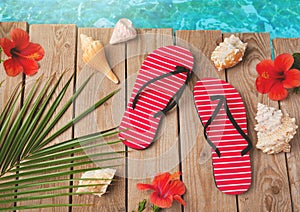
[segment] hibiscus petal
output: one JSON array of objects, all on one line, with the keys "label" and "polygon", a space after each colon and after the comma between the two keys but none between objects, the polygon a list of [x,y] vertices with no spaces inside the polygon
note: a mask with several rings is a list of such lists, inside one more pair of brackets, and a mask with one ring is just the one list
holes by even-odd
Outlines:
[{"label": "hibiscus petal", "polygon": [[152,182],[152,184],[154,187],[158,187],[160,189],[158,190],[163,190],[164,188],[169,182],[171,178],[171,174],[167,172],[160,174],[155,176]]},{"label": "hibiscus petal", "polygon": [[274,69],[274,62],[271,60],[262,60],[261,62],[256,65],[256,70],[259,75],[261,75],[266,72],[268,73],[272,73]]},{"label": "hibiscus petal", "polygon": [[167,187],[167,190],[163,191],[162,190],[162,194],[169,193],[167,194],[176,195],[181,195],[185,193],[186,189],[184,183],[179,180],[173,180],[175,181],[171,181]]},{"label": "hibiscus petal", "polygon": [[266,79],[260,76],[258,76],[256,80],[256,85],[257,91],[263,94],[267,93],[271,90],[272,86],[276,83],[276,80],[272,79]]},{"label": "hibiscus petal", "polygon": [[12,48],[15,48],[15,46],[14,42],[13,42],[6,38],[1,38],[0,41],[0,46],[4,52],[8,57],[11,57],[12,56],[11,51]]},{"label": "hibiscus petal", "polygon": [[149,184],[144,184],[138,183],[137,186],[138,189],[141,190],[155,190],[153,186]]},{"label": "hibiscus petal", "polygon": [[292,88],[300,86],[300,71],[297,69],[292,69],[285,72],[285,79],[281,82],[283,83],[283,87],[288,88]]},{"label": "hibiscus petal", "polygon": [[17,58],[19,63],[23,66],[23,71],[26,75],[30,76],[36,74],[38,70],[39,67],[36,61],[34,60],[29,59],[25,58]]},{"label": "hibiscus petal", "polygon": [[288,95],[288,93],[286,89],[284,88],[282,83],[278,82],[272,87],[271,91],[268,94],[268,95],[270,99],[275,101],[284,100]]},{"label": "hibiscus petal", "polygon": [[158,192],[153,192],[150,196],[150,202],[157,206],[161,208],[170,208],[172,205],[173,201],[173,197],[170,195],[164,196],[166,197],[161,197]]},{"label": "hibiscus petal", "polygon": [[29,34],[25,31],[21,29],[17,28],[16,28],[11,31],[10,35],[15,44],[17,49],[20,50],[24,49],[25,48],[29,45]]},{"label": "hibiscus petal", "polygon": [[292,55],[287,53],[283,53],[285,54],[281,54],[275,58],[274,63],[274,67],[275,65],[276,69],[278,69],[282,71],[286,71],[290,69],[292,66],[294,62],[294,59]]},{"label": "hibiscus petal", "polygon": [[44,50],[41,46],[41,45],[35,43],[31,43],[31,41],[28,46],[24,49],[21,52],[20,50],[20,54],[24,55],[25,56],[30,59],[32,59],[38,61],[42,59],[44,55]]},{"label": "hibiscus petal", "polygon": [[186,206],[186,202],[178,195],[174,195],[176,196],[173,196],[174,200],[178,201],[179,203],[185,206]]},{"label": "hibiscus petal", "polygon": [[22,66],[18,61],[18,60],[14,58],[10,58],[10,59],[4,61],[3,66],[4,64],[4,68],[8,76],[16,76],[23,71],[23,67]]}]

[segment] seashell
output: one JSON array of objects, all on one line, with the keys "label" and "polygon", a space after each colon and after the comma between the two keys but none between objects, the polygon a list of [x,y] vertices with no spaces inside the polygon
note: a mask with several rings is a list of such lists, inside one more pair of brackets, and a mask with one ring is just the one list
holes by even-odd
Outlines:
[{"label": "seashell", "polygon": [[88,171],[83,174],[81,178],[81,179],[88,178],[96,178],[100,180],[79,180],[79,185],[85,185],[100,184],[95,186],[79,187],[76,191],[76,193],[83,192],[95,192],[94,195],[96,195],[100,197],[106,192],[108,185],[110,185],[111,182],[115,174],[116,170],[114,169],[108,168],[104,168],[106,169],[101,169],[92,171]]},{"label": "seashell", "polygon": [[83,52],[82,58],[84,62],[96,70],[97,70],[103,73],[112,81],[116,84],[118,84],[119,80],[116,76],[112,71],[108,63],[106,58],[103,44],[98,40],[94,40],[92,37],[88,37],[88,36],[84,34],[80,34],[81,43]]},{"label": "seashell", "polygon": [[262,150],[265,153],[269,154],[273,154],[283,152],[290,152],[290,147],[289,143],[293,138],[296,133],[298,127],[295,122],[295,118],[291,118],[288,114],[283,114],[281,110],[276,110],[276,109],[259,103],[258,105],[257,114],[255,118],[258,121],[254,129],[258,132],[257,133],[258,141],[256,145],[257,148]]},{"label": "seashell", "polygon": [[220,43],[215,49],[212,53],[211,58],[211,59],[214,63],[215,67],[220,71],[224,70],[224,69],[232,67],[241,61],[242,61],[242,56],[243,58],[247,45],[247,43],[243,43],[239,38],[233,35],[229,37],[224,39],[224,42]]},{"label": "seashell", "polygon": [[132,23],[129,19],[123,18],[124,19],[120,19],[116,24],[110,40],[110,44],[115,44],[127,41],[135,38],[137,35],[136,29],[134,27]]}]

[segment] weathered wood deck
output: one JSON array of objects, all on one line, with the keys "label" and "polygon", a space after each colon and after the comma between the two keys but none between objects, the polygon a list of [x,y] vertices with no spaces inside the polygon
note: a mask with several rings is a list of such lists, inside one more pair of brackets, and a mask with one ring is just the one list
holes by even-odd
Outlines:
[{"label": "weathered wood deck", "polygon": [[[278,103],[270,100],[257,92],[254,83],[257,76],[255,66],[260,60],[271,58],[270,36],[266,33],[241,33],[237,35],[244,41],[248,43],[246,54],[242,62],[235,67],[221,73],[216,72],[209,59],[211,53],[218,43],[229,34],[218,31],[178,31],[174,33],[172,29],[138,29],[139,37],[129,42],[112,46],[107,46],[107,57],[114,71],[121,81],[121,85],[115,85],[106,78],[100,81],[94,80],[91,88],[77,100],[73,108],[68,111],[61,121],[69,120],[76,114],[92,99],[97,99],[120,86],[122,90],[103,107],[96,111],[95,115],[83,120],[72,129],[60,137],[58,141],[117,126],[125,109],[126,102],[134,84],[134,78],[146,55],[158,47],[173,44],[183,46],[191,50],[195,59],[194,74],[193,78],[181,99],[177,108],[169,112],[163,122],[158,140],[149,149],[142,151],[130,151],[123,160],[125,166],[118,169],[117,180],[109,189],[109,193],[100,198],[91,195],[64,197],[42,200],[41,203],[91,203],[94,207],[45,209],[41,211],[131,211],[136,208],[139,201],[149,197],[149,192],[136,190],[136,182],[150,183],[152,176],[156,173],[164,171],[181,171],[183,181],[188,189],[184,197],[187,207],[182,207],[176,202],[172,208],[164,211],[241,211],[245,212],[252,211],[300,211],[300,129],[291,143],[291,153],[285,154],[267,155],[253,147],[251,151],[253,178],[250,190],[243,195],[233,196],[223,194],[215,187],[210,156],[210,149],[202,135],[202,127],[193,103],[192,89],[197,79],[205,77],[219,77],[229,82],[241,93],[246,105],[248,121],[248,131],[254,145],[258,142],[254,131],[256,108],[258,102],[287,110],[292,117],[296,117],[297,123],[300,124],[300,96],[295,94],[289,96],[287,100]],[[77,81],[85,78],[88,74],[81,58],[82,53],[79,36],[82,32],[108,45],[113,29],[78,28],[74,25],[28,25],[24,23],[0,23],[0,37],[9,37],[10,30],[16,27],[23,28],[29,32],[32,42],[40,43],[45,48],[45,57],[40,63],[41,67],[38,74],[32,77],[25,77],[26,83],[38,77],[43,73],[47,76],[54,72],[61,72],[69,70],[66,75],[70,75],[75,72]],[[284,52],[300,52],[300,39],[283,39],[279,38],[272,40],[275,56]],[[22,74],[14,78],[7,77],[1,64],[0,71],[0,81],[6,80],[1,90],[0,97],[0,110],[8,98],[15,84],[22,80]],[[117,150],[125,150],[125,146],[119,145]],[[73,88],[68,91],[70,96]],[[22,204],[31,204],[27,201]]]}]

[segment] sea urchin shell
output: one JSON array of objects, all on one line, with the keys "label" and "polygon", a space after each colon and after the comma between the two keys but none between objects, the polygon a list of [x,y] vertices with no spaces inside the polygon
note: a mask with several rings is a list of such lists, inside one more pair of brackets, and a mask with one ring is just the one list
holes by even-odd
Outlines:
[{"label": "sea urchin shell", "polygon": [[257,121],[257,125],[254,127],[257,132],[258,141],[256,145],[257,148],[262,150],[265,153],[269,154],[273,154],[281,152],[290,152],[290,147],[289,143],[293,138],[296,133],[298,127],[295,123],[295,118],[291,118],[288,114],[283,114],[281,110],[276,110],[276,109],[259,103],[258,105],[257,114],[255,118]]}]

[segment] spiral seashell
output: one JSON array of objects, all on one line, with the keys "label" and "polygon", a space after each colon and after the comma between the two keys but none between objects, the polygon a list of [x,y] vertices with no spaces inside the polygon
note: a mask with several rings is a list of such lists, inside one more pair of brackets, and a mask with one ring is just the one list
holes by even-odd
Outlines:
[{"label": "spiral seashell", "polygon": [[112,81],[116,84],[118,84],[119,80],[115,74],[114,74],[109,65],[106,58],[103,44],[98,40],[95,40],[91,37],[86,36],[88,35],[82,34],[80,36],[83,53],[82,56],[83,61],[90,66],[96,70],[97,70],[103,73]]}]

